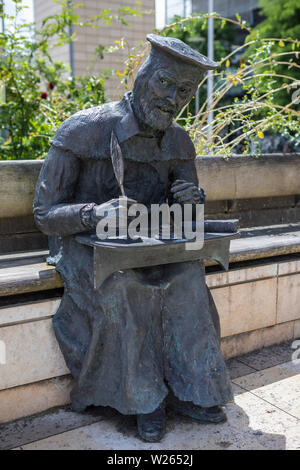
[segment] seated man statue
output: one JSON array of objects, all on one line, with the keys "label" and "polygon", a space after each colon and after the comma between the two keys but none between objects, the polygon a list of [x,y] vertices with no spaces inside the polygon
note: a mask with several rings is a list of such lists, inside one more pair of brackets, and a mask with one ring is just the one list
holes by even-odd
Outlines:
[{"label": "seated man statue", "polygon": [[[180,126],[172,122],[175,116],[194,96],[204,72],[218,65],[177,39],[148,34],[147,38],[151,45],[151,52],[137,73],[132,91],[125,94],[122,100],[80,111],[63,122],[57,131],[39,177],[34,204],[34,214],[37,225],[43,233],[56,237],[57,254],[52,257],[64,283],[64,295],[54,319],[54,327],[57,339],[74,380],[71,396],[72,408],[80,412],[90,405],[111,407],[126,415],[136,415],[139,436],[146,441],[153,442],[160,440],[165,433],[165,406],[202,423],[221,423],[227,419],[221,405],[233,398],[228,374],[220,348],[219,317],[211,295],[205,283],[204,263],[197,261],[185,262],[119,271],[108,277],[98,290],[93,288],[93,248],[77,243],[75,234],[94,231],[100,219],[98,207],[119,197],[119,189],[112,165],[110,144],[112,131],[116,137],[124,158],[124,185],[126,196],[147,206],[172,202],[195,204],[204,203],[204,192],[199,189],[195,166],[195,149],[186,131]],[[114,203],[116,214],[120,208]]]}]

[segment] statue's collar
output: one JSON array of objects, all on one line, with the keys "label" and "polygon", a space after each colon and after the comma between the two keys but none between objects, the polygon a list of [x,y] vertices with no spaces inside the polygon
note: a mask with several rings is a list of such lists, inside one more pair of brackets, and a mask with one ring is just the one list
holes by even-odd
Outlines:
[{"label": "statue's collar", "polygon": [[120,103],[122,110],[123,117],[116,123],[114,130],[120,144],[121,143],[138,134],[140,130],[138,123],[131,106],[130,99],[130,91],[124,95],[124,96]]}]

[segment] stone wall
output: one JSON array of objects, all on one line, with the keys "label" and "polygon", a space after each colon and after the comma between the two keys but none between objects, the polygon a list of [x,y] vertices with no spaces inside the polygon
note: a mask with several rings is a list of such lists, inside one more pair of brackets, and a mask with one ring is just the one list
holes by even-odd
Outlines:
[{"label": "stone wall", "polygon": [[[300,193],[299,177],[300,171],[300,154],[271,154],[259,157],[245,156],[233,156],[226,160],[222,157],[199,156],[196,160],[196,164],[200,187],[204,187],[208,202],[227,200],[254,199],[266,197],[272,197],[296,195]],[[0,218],[26,217],[32,214],[32,203],[37,179],[43,162],[39,160],[22,161],[12,160],[10,161],[0,161]]]}]

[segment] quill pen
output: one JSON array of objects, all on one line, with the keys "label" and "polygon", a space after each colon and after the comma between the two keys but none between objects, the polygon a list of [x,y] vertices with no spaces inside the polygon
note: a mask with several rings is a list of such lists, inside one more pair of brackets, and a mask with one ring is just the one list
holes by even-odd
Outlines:
[{"label": "quill pen", "polygon": [[114,173],[119,186],[121,191],[122,196],[125,196],[124,185],[124,161],[121,149],[119,143],[115,134],[112,130],[110,146],[111,157]]}]

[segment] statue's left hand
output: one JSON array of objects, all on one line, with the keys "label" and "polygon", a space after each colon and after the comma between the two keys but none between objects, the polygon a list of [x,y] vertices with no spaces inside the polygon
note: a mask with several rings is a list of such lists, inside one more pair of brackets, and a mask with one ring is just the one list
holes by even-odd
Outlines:
[{"label": "statue's left hand", "polygon": [[176,180],[171,187],[171,191],[176,202],[181,203],[194,204],[198,203],[199,204],[203,204],[205,200],[205,194],[203,189],[199,188],[193,183],[188,182],[185,180]]}]

